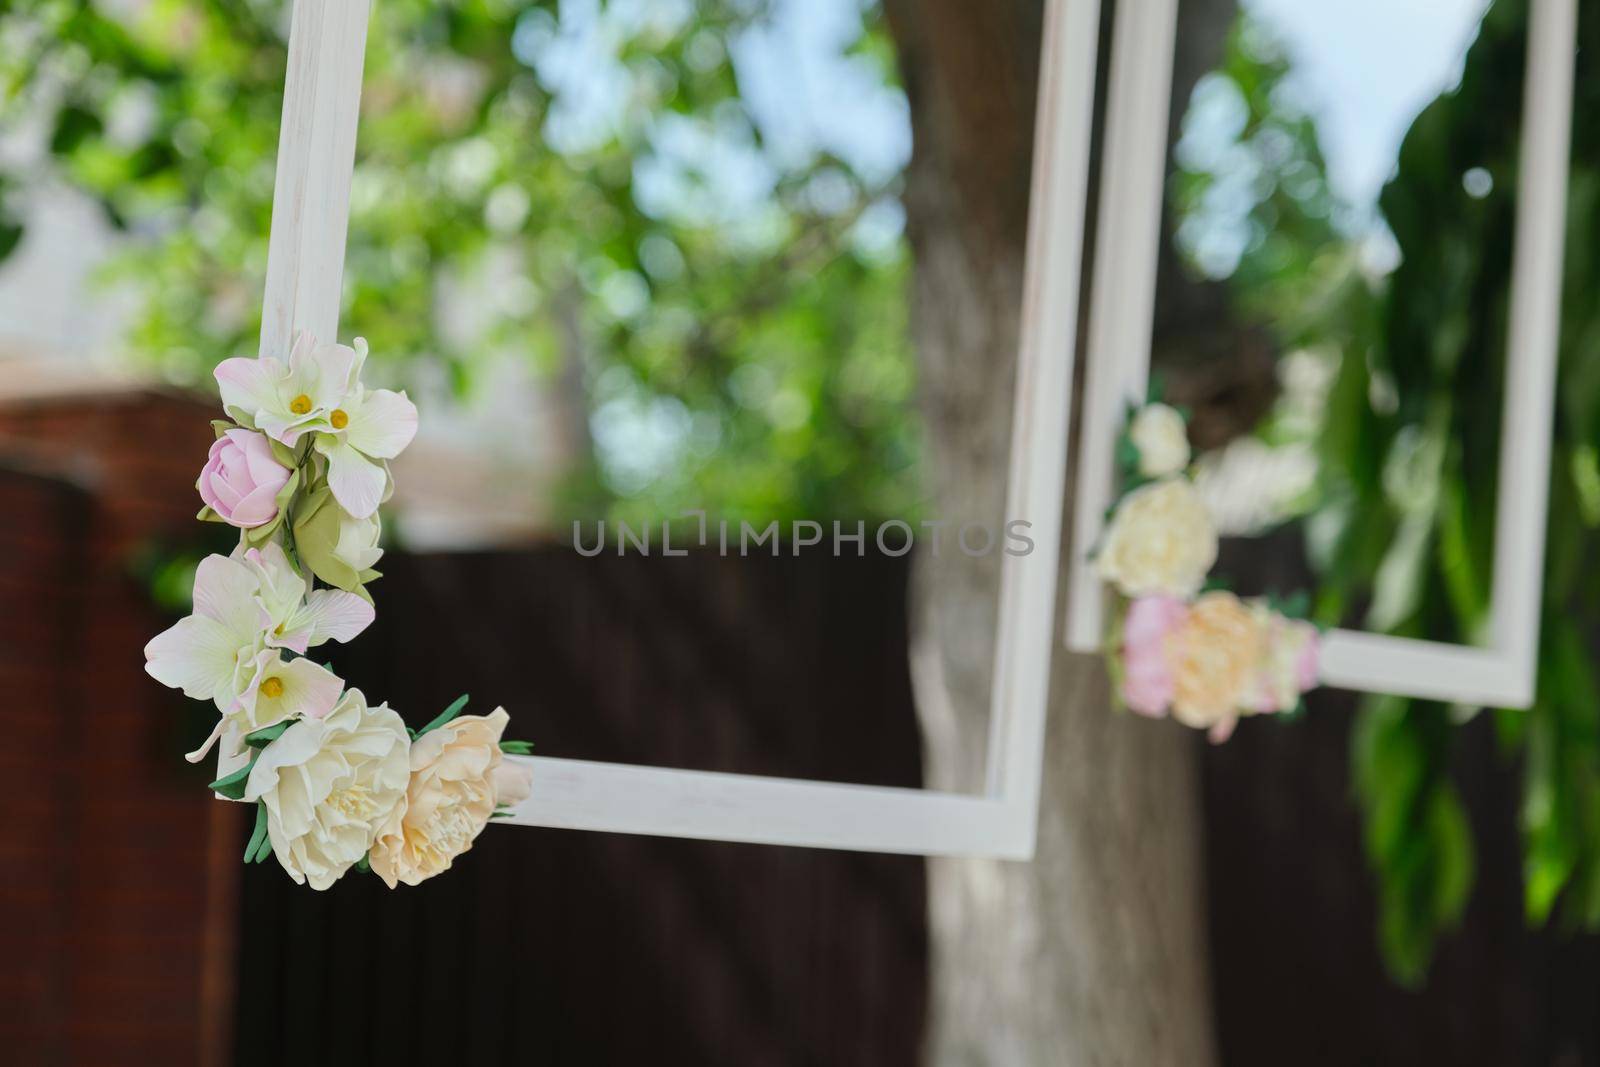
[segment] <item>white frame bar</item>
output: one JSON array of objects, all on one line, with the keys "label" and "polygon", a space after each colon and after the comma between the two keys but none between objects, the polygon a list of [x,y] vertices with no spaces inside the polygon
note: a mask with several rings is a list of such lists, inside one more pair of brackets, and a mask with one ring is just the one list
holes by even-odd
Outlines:
[{"label": "white frame bar", "polygon": [[[1531,0],[1521,147],[1489,637],[1485,648],[1343,630],[1329,632],[1323,644],[1321,683],[1342,688],[1480,705],[1526,709],[1535,696],[1554,394],[1556,377],[1577,17],[1576,0]],[[1087,349],[1083,439],[1066,622],[1066,645],[1072,651],[1091,652],[1102,647],[1105,593],[1088,560],[1112,497],[1114,443],[1126,404],[1143,402],[1146,392],[1165,176],[1172,47],[1178,0],[1150,0],[1118,5],[1108,101],[1107,134]]]},{"label": "white frame bar", "polygon": [[[535,790],[507,821],[517,824],[745,842],[919,854],[962,854],[1024,859],[1033,856],[1054,628],[1063,497],[1071,426],[1070,406],[1099,28],[1099,0],[1047,0],[1006,515],[1030,521],[1038,552],[1003,559],[986,791],[973,795],[534,757]],[[271,234],[261,354],[269,358],[287,351],[289,340],[300,328],[333,338],[337,325],[368,0],[295,0]]]}]

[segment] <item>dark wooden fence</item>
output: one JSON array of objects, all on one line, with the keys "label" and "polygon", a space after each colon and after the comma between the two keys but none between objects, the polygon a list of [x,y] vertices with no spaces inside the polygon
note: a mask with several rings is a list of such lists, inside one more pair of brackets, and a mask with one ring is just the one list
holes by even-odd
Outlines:
[{"label": "dark wooden fence", "polygon": [[[374,878],[350,878],[320,896],[294,886],[271,864],[250,869],[244,880],[238,1058],[243,1063],[296,1062],[310,1048],[336,1062],[435,1063],[463,1055],[495,1057],[506,1063],[912,1064],[922,1024],[926,948],[922,864],[910,858],[662,840],[514,827],[492,827],[445,878],[391,892]],[[920,780],[904,647],[904,568],[881,560],[582,557],[556,548],[545,552],[392,559],[377,587],[380,620],[357,643],[334,653],[335,666],[373,699],[387,699],[419,725],[463,690],[479,711],[506,704],[518,733],[552,755],[907,785]]]},{"label": "dark wooden fence", "polygon": [[[140,646],[163,623],[130,566],[151,542],[192,534],[191,471],[208,438],[203,409],[179,398],[145,395],[0,410],[0,797],[0,1059],[29,1064],[457,1062],[475,1054],[545,1064],[913,1064],[924,1017],[927,947],[922,863],[912,859],[495,826],[446,878],[390,893],[373,877],[350,877],[325,895],[296,887],[271,863],[242,870],[242,810],[207,799],[204,772],[177,757],[208,729],[205,712],[142,676]],[[543,754],[902,785],[918,782],[918,745],[906,672],[904,560],[581,557],[561,547],[536,551],[385,559],[378,623],[356,644],[330,653],[341,673],[419,724],[464,689],[480,711],[502,702]],[[1526,932],[1520,914],[1515,768],[1495,752],[1486,720],[1460,732],[1455,771],[1476,822],[1480,878],[1464,928],[1444,944],[1427,991],[1404,992],[1384,978],[1374,947],[1375,912],[1346,774],[1349,696],[1317,693],[1301,722],[1249,721],[1226,747],[1206,750],[1204,775],[1212,958],[1222,1061],[1232,1067],[1289,1064],[1600,1065],[1600,938]]]}]

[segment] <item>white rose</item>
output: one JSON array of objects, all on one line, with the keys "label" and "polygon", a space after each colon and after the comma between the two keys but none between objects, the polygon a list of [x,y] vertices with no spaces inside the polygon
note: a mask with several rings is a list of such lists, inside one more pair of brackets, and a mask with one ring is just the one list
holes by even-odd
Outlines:
[{"label": "white rose", "polygon": [[499,743],[509,717],[502,707],[487,716],[461,716],[417,738],[410,750],[410,776],[406,803],[395,808],[374,843],[370,857],[372,870],[392,889],[401,881],[412,886],[449,868],[455,858],[469,849],[498,806],[518,803],[529,794],[528,768],[504,762]]},{"label": "white rose", "polygon": [[409,737],[400,716],[385,705],[369,708],[360,690],[350,689],[324,719],[300,719],[262,751],[248,777],[244,800],[263,802],[268,812],[268,834],[274,854],[293,879],[320,891],[329,887],[370,850],[380,828],[404,800],[410,774]]},{"label": "white rose", "polygon": [[1180,471],[1189,463],[1191,453],[1185,422],[1181,414],[1171,407],[1161,403],[1151,403],[1137,412],[1129,428],[1129,437],[1138,452],[1140,473],[1146,477],[1157,478]]},{"label": "white rose", "polygon": [[1201,498],[1187,478],[1172,476],[1143,486],[1126,495],[1117,507],[1095,562],[1098,574],[1129,598],[1158,595],[1186,597],[1196,594],[1216,559],[1217,535]]}]

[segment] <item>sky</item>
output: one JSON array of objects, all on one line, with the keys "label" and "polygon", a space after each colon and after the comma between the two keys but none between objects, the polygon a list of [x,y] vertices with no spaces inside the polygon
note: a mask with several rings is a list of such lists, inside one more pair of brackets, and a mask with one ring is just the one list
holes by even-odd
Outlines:
[{"label": "sky", "polygon": [[1359,209],[1372,205],[1395,164],[1402,139],[1412,120],[1428,103],[1459,80],[1466,50],[1474,38],[1488,0],[1244,0],[1243,6],[1278,32],[1291,58],[1297,85],[1317,122],[1319,140],[1329,166],[1329,181],[1335,193]]},{"label": "sky", "polygon": [[[1276,30],[1291,55],[1296,85],[1316,119],[1334,191],[1358,208],[1372,204],[1397,160],[1399,145],[1412,120],[1433,98],[1456,83],[1488,0],[1242,0],[1241,6]],[[819,146],[834,150],[863,172],[890,175],[909,159],[911,136],[903,97],[873,84],[873,74],[839,53],[857,31],[862,0],[775,0],[772,24],[749,32],[735,48],[734,57],[747,99],[770,144],[792,160]]]},{"label": "sky", "polygon": [[[1272,25],[1284,39],[1295,64],[1305,102],[1316,116],[1335,191],[1357,207],[1371,204],[1396,158],[1398,146],[1410,121],[1433,96],[1453,83],[1487,0],[1242,0],[1245,7]],[[912,151],[909,117],[900,91],[880,84],[867,64],[841,51],[856,32],[864,0],[773,0],[773,22],[749,32],[734,45],[734,62],[769,149],[782,164],[820,148],[836,152],[867,178],[888,178],[905,165]],[[653,20],[667,25],[692,17],[693,0],[613,0],[603,14],[598,0],[563,0],[560,25],[537,10],[511,43],[564,98],[545,135],[580,142],[593,125],[613,120],[629,94],[614,60],[616,44],[628,28]],[[29,228],[59,239],[29,242],[0,272],[0,321],[28,321],[28,335],[0,338],[33,349],[77,352],[103,348],[120,316],[101,314],[104,328],[89,336],[74,309],[89,299],[85,278],[109,237],[75,232],[91,223],[84,205],[41,200]],[[693,161],[721,174],[723,187],[705,210],[757,215],[770,195],[774,169],[749,142],[718,136],[715,128],[667,125],[657,137],[658,162],[642,165],[641,192],[669,204],[683,187],[674,180],[674,164]],[[902,220],[892,202],[861,220],[880,244],[897,241]]]},{"label": "sky", "polygon": [[[1284,42],[1296,71],[1292,80],[1316,120],[1334,192],[1363,214],[1371,207],[1394,166],[1405,131],[1424,106],[1459,80],[1462,62],[1489,0],[1241,0],[1241,6],[1273,28]],[[878,83],[876,71],[842,51],[858,33],[864,0],[773,0],[771,21],[747,32],[734,44],[733,57],[747,103],[763,133],[771,161],[792,165],[820,148],[836,152],[867,179],[891,177],[909,161],[911,149],[909,118],[903,95]],[[641,168],[642,193],[667,205],[680,193],[672,179],[674,160],[714,160],[724,188],[716,201],[725,212],[755,211],[770,191],[772,168],[748,145],[726,142],[712,130],[667,127],[657,137],[658,163]],[[562,15],[588,7],[594,0],[567,0]],[[689,16],[689,0],[670,0],[667,6]],[[622,0],[622,11],[634,6],[634,0]],[[592,81],[594,65],[582,65]]]}]

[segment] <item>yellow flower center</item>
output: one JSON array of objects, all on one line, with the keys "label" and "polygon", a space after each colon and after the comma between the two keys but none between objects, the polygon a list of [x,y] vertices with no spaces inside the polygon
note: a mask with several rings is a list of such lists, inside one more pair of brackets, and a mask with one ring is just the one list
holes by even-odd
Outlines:
[{"label": "yellow flower center", "polygon": [[365,785],[353,784],[345,788],[331,793],[325,803],[341,813],[351,818],[366,821],[378,812],[378,804]]},{"label": "yellow flower center", "polygon": [[281,697],[284,691],[284,685],[279,677],[270,677],[261,683],[260,690],[261,695],[274,699]]},{"label": "yellow flower center", "polygon": [[307,395],[302,393],[294,398],[290,403],[289,407],[291,412],[297,415],[303,415],[309,412],[312,406],[312,399]]},{"label": "yellow flower center", "polygon": [[334,429],[344,429],[347,425],[349,421],[349,416],[343,409],[334,409],[330,414],[330,423]]}]

